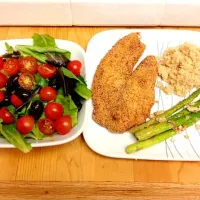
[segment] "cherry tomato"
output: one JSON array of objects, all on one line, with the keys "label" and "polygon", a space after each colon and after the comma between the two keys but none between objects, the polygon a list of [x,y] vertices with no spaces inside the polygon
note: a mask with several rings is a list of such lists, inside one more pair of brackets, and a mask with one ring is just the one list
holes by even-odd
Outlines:
[{"label": "cherry tomato", "polygon": [[17,59],[13,58],[9,58],[11,59],[6,60],[3,65],[4,72],[8,75],[11,76],[17,74],[20,70],[20,65]]},{"label": "cherry tomato", "polygon": [[66,134],[71,130],[72,126],[72,120],[70,116],[69,115],[65,115],[60,117],[56,120],[55,124],[55,128],[58,133],[59,134],[64,135]]},{"label": "cherry tomato", "polygon": [[40,119],[38,122],[38,125],[39,129],[43,134],[48,135],[52,135],[55,131],[54,126],[54,122],[51,120],[47,118],[42,118],[44,119]]},{"label": "cherry tomato", "polygon": [[23,72],[30,72],[31,74],[35,74],[37,71],[37,65],[38,67],[37,61],[34,57],[28,56],[26,57],[25,57],[19,59],[20,69],[21,67],[20,71]]},{"label": "cherry tomato", "polygon": [[3,121],[4,124],[9,124],[14,123],[15,120],[14,119],[13,115],[9,112],[7,108],[4,107],[0,109],[0,117]]},{"label": "cherry tomato", "polygon": [[2,102],[3,101],[5,97],[5,93],[4,92],[0,90],[0,102]]},{"label": "cherry tomato", "polygon": [[64,110],[63,106],[59,103],[55,102],[51,102],[47,104],[44,110],[45,112],[46,117],[52,120],[55,120],[59,117],[63,115]]},{"label": "cherry tomato", "polygon": [[40,90],[39,96],[40,94],[40,99],[44,101],[50,101],[55,99],[57,95],[57,91],[52,87],[48,86],[45,87]]},{"label": "cherry tomato", "polygon": [[48,64],[42,64],[38,66],[38,72],[40,75],[41,76],[44,78],[50,78],[54,75],[56,71],[56,67],[53,66]]},{"label": "cherry tomato", "polygon": [[22,105],[23,103],[23,102],[19,97],[14,94],[12,94],[11,99],[11,103],[16,107],[18,107]]},{"label": "cherry tomato", "polygon": [[34,127],[34,118],[31,116],[30,116],[26,115],[28,116],[23,116],[17,120],[16,127],[18,131],[22,134],[27,134],[31,132]]},{"label": "cherry tomato", "polygon": [[69,71],[70,70],[74,75],[79,76],[81,71],[82,65],[80,61],[78,60],[72,60],[74,61],[70,61],[67,67]]},{"label": "cherry tomato", "polygon": [[8,77],[4,74],[0,72],[0,88],[4,88],[8,80]]},{"label": "cherry tomato", "polygon": [[3,67],[3,62],[4,64],[3,60],[3,59],[4,58],[0,57],[0,69],[4,68]]},{"label": "cherry tomato", "polygon": [[27,90],[32,90],[34,88],[35,84],[35,80],[34,76],[30,73],[28,72],[24,72],[26,73],[23,73],[19,76],[18,81],[19,85],[23,88]]}]

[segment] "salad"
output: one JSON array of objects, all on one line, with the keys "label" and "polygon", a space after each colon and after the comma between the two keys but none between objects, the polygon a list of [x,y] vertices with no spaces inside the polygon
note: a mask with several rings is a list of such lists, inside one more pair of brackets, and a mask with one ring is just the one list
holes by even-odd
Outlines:
[{"label": "salad", "polygon": [[46,34],[43,35],[37,34],[32,35],[33,45],[16,45],[14,48],[7,43],[5,43],[6,53],[0,57],[0,135],[17,148],[26,153],[32,150],[31,144],[27,142],[28,137],[35,140],[42,140],[43,138],[52,136],[56,134],[64,135],[68,133],[72,128],[78,124],[78,112],[81,110],[83,101],[91,98],[91,90],[88,89],[85,79],[81,75],[82,63],[78,60],[70,60],[72,54],[67,50],[58,48],[54,38]]}]

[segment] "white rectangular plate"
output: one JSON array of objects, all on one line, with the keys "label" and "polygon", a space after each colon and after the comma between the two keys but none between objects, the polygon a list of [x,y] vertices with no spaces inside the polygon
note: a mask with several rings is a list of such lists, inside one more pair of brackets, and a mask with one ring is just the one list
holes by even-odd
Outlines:
[{"label": "white rectangular plate", "polygon": [[[113,134],[93,121],[92,117],[93,105],[91,100],[87,102],[88,106],[88,119],[86,127],[83,134],[86,142],[91,149],[100,154],[105,156],[117,158],[137,159],[160,160],[169,160],[176,161],[174,160],[189,161],[200,161],[200,133],[196,130],[194,126],[179,134],[153,147],[136,152],[129,155],[125,153],[125,147],[130,144],[135,142],[136,140],[131,134],[127,132],[123,134]],[[102,32],[94,36],[89,42],[86,53],[86,70],[88,86],[91,87],[96,68],[100,61],[111,47],[121,38],[131,32],[141,32],[142,40],[146,45],[145,55],[152,55],[159,56],[167,47],[176,46],[186,41],[196,44],[200,46],[200,33],[191,31],[156,30],[131,30],[115,30]],[[152,107],[152,112],[159,110],[164,110],[168,109],[184,98],[182,98],[172,95],[167,95],[157,88],[155,88],[155,100],[160,102]]]}]

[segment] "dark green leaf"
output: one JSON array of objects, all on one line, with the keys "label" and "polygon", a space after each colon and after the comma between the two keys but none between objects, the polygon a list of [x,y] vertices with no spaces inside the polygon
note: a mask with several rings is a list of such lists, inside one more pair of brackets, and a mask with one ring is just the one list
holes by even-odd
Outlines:
[{"label": "dark green leaf", "polygon": [[49,35],[47,34],[39,34],[35,33],[35,35],[34,33],[32,37],[33,41],[33,45],[35,46],[44,47],[57,47],[56,44],[55,39]]},{"label": "dark green leaf", "polygon": [[32,149],[31,145],[26,142],[22,136],[17,130],[15,127],[16,127],[16,124],[4,125],[0,124],[0,133],[5,137],[8,142],[12,144],[17,148],[23,152],[26,153],[30,152]]},{"label": "dark green leaf", "polygon": [[37,137],[31,132],[32,133],[24,134],[23,137],[25,139],[29,139],[30,138],[36,140],[37,140]]},{"label": "dark green leaf", "polygon": [[76,105],[74,103],[70,96],[65,97],[61,95],[57,95],[56,102],[58,102],[62,104],[64,108],[64,114],[66,115],[70,115],[72,119],[72,126],[75,126],[78,122],[78,109]]},{"label": "dark green leaf", "polygon": [[36,85],[39,85],[43,87],[48,86],[48,81],[49,83],[48,79],[46,79],[40,76],[39,73],[36,73],[35,75]]},{"label": "dark green leaf", "polygon": [[80,82],[80,83],[85,84],[82,80],[76,77],[72,72],[67,69],[63,67],[62,66],[62,71],[63,73],[66,77],[74,79]]},{"label": "dark green leaf", "polygon": [[74,89],[76,93],[80,94],[79,95],[85,99],[87,99],[87,100],[91,98],[92,93],[90,89],[88,89],[86,85],[82,84],[79,82],[77,82],[76,85],[75,89]]},{"label": "dark green leaf", "polygon": [[13,47],[8,44],[9,43],[5,42],[6,49],[8,54],[13,54],[14,52],[14,51]]},{"label": "dark green leaf", "polygon": [[84,77],[83,77],[80,75],[76,77],[78,78],[78,79],[86,85],[87,85],[86,81],[85,81]]},{"label": "dark green leaf", "polygon": [[17,118],[17,114],[15,114],[15,112],[16,108],[12,105],[10,105],[6,107],[13,116],[16,120]]}]

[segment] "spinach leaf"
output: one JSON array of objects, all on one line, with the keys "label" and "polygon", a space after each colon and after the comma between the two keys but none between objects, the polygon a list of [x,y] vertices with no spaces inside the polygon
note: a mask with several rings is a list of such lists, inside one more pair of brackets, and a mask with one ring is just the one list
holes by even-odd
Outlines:
[{"label": "spinach leaf", "polygon": [[36,140],[37,140],[37,138],[32,132],[27,134],[22,135],[24,139],[31,139],[29,138]]},{"label": "spinach leaf", "polygon": [[13,54],[14,52],[14,51],[13,47],[8,44],[9,43],[5,42],[6,49],[8,54]]},{"label": "spinach leaf", "polygon": [[76,93],[80,94],[79,95],[85,99],[87,99],[87,100],[91,98],[92,94],[91,90],[87,88],[87,86],[82,84],[79,82],[77,82],[76,85],[75,89],[74,89]]},{"label": "spinach leaf", "polygon": [[20,115],[25,115],[26,113],[26,107],[22,107],[24,108],[16,114]]},{"label": "spinach leaf", "polygon": [[36,73],[35,75],[36,85],[39,85],[43,87],[48,86],[48,82],[50,82],[48,80],[40,76],[39,73]]},{"label": "spinach leaf", "polygon": [[32,149],[31,145],[26,142],[22,136],[17,130],[16,127],[15,129],[16,124],[4,125],[0,123],[0,133],[5,137],[8,142],[12,144],[17,148],[23,152],[26,153],[30,152]]},{"label": "spinach leaf", "polygon": [[63,67],[62,66],[62,71],[65,76],[69,78],[75,79],[76,80],[82,84],[85,85],[85,81],[83,81],[79,78],[76,77],[72,72],[67,69]]},{"label": "spinach leaf", "polygon": [[27,55],[31,56],[35,58],[39,61],[43,63],[46,63],[47,57],[45,54],[43,54],[35,52],[32,51],[27,48],[26,45],[16,45],[16,49],[23,55],[24,53],[27,57]]},{"label": "spinach leaf", "polygon": [[62,104],[64,108],[64,114],[66,115],[70,115],[72,119],[72,126],[74,127],[78,122],[78,110],[77,106],[76,106],[71,98],[71,96],[69,95],[66,97],[63,96],[58,94],[56,100],[56,102],[58,102]]},{"label": "spinach leaf", "polygon": [[49,35],[47,34],[40,34],[34,33],[32,37],[33,41],[33,45],[35,46],[42,47],[57,47],[56,44],[55,39]]}]

